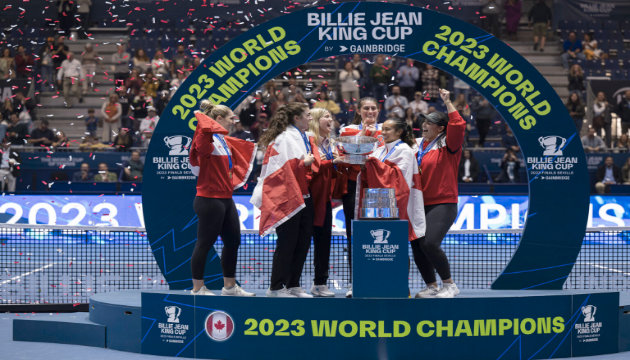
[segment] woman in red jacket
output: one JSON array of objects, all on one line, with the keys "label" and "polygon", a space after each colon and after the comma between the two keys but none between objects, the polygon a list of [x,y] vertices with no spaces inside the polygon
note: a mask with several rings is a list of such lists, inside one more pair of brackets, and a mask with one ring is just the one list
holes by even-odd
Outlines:
[{"label": "woman in red jacket", "polygon": [[[342,195],[343,207],[346,228],[348,255],[348,262],[350,270],[350,281],[352,281],[351,236],[351,222],[354,218],[356,195],[356,179],[361,169],[360,165],[345,165],[338,167],[342,171],[337,178],[338,185],[346,185],[346,189],[335,189]],[[376,99],[370,97],[366,97],[359,100],[358,105],[358,110],[355,114],[353,124],[343,127],[340,132],[340,136],[368,136],[377,137],[381,135],[381,125],[377,123],[379,112],[379,107]],[[350,283],[350,288],[346,294],[346,297],[352,297],[352,288]]]},{"label": "woman in red jacket", "polygon": [[[432,297],[449,298],[459,294],[459,290],[451,277],[449,261],[441,247],[441,243],[457,216],[458,188],[457,177],[464,139],[466,122],[462,118],[450,100],[450,92],[444,89],[440,89],[440,96],[446,106],[448,115],[441,112],[434,112],[424,116],[424,121],[422,125],[423,137],[416,140],[418,147],[417,158],[418,166],[420,170],[426,220],[426,231],[425,236],[411,242],[414,260],[427,286],[416,294],[416,298]],[[438,289],[435,274],[436,270],[442,280],[443,285],[442,289]]]},{"label": "woman in red jacket", "polygon": [[198,237],[191,259],[193,295],[216,295],[204,286],[204,269],[208,253],[220,235],[224,244],[221,257],[224,280],[224,286],[221,291],[221,295],[230,296],[254,296],[255,294],[245,291],[236,284],[235,276],[238,251],[241,238],[239,216],[232,197],[233,190],[243,185],[247,179],[252,168],[256,147],[254,143],[227,136],[228,130],[233,124],[234,115],[230,108],[223,105],[215,105],[205,99],[201,104],[201,111],[194,113],[198,121],[191,148],[189,158],[192,172],[197,176],[197,194],[193,203],[194,210],[198,217]]},{"label": "woman in red jacket", "polygon": [[311,118],[309,130],[316,141],[321,161],[318,173],[314,174],[310,186],[315,212],[313,221],[314,257],[314,282],[310,292],[317,297],[332,297],[336,295],[327,287],[332,230],[332,211],[331,198],[334,185],[334,175],[333,162],[337,159],[330,141],[330,136],[333,130],[333,118],[328,110],[321,108],[310,109]]},{"label": "woman in red jacket", "polygon": [[261,210],[259,230],[261,237],[275,230],[277,238],[272,267],[270,286],[266,293],[268,297],[311,297],[300,285],[300,278],[310,245],[313,228],[313,203],[309,189],[309,183],[319,166],[319,153],[313,139],[306,134],[311,118],[307,104],[292,102],[280,107],[272,117],[269,127],[259,140],[259,145],[266,147],[265,156],[259,179],[250,201]]}]

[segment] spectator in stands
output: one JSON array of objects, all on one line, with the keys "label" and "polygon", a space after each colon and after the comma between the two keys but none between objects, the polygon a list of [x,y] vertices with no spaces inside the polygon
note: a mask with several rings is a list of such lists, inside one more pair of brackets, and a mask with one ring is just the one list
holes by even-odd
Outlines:
[{"label": "spectator in stands", "polygon": [[423,100],[421,91],[416,91],[414,95],[414,100],[409,103],[409,107],[413,110],[415,116],[417,116],[421,114],[428,114],[428,104],[427,102]]},{"label": "spectator in stands", "polygon": [[6,134],[6,138],[10,141],[12,145],[24,145],[26,141],[26,138],[28,134],[28,127],[26,124],[20,123],[20,121],[17,113],[13,113],[9,115],[10,123],[9,127],[7,129]]},{"label": "spectator in stands", "polygon": [[625,164],[622,166],[621,170],[622,176],[622,180],[624,185],[629,185],[630,183],[630,158],[629,156],[626,160]]},{"label": "spectator in stands", "polygon": [[77,4],[77,12],[78,16],[77,21],[77,26],[79,30],[79,36],[81,39],[85,39],[88,37],[86,32],[89,26],[89,19],[92,2],[91,0],[75,0]]},{"label": "spectator in stands", "polygon": [[15,192],[16,186],[16,180],[19,175],[19,167],[21,160],[17,151],[11,151],[11,147],[12,143],[6,137],[0,146],[1,159],[0,162],[0,192],[4,192],[5,184],[7,185],[7,192]]},{"label": "spectator in stands", "polygon": [[580,134],[583,125],[585,113],[585,106],[582,102],[581,98],[577,92],[573,92],[569,97],[565,105],[571,117],[574,121],[578,135]]},{"label": "spectator in stands", "polygon": [[70,147],[70,142],[65,133],[61,130],[56,130],[55,128],[54,135],[55,137],[53,142],[51,146],[55,148],[57,150]]},{"label": "spectator in stands", "polygon": [[112,70],[114,73],[115,83],[117,86],[122,85],[129,75],[129,65],[131,61],[131,56],[126,50],[126,46],[123,44],[117,44],[117,52],[112,55],[111,62],[113,63]]},{"label": "spectator in stands", "polygon": [[14,109],[13,102],[10,97],[7,97],[4,101],[1,110],[5,119],[9,119],[11,114],[16,113]]},{"label": "spectator in stands", "polygon": [[136,51],[133,58],[132,57],[133,68],[138,70],[140,74],[144,74],[151,66],[151,61],[147,55],[146,54],[145,50],[141,48],[140,48],[136,50]]},{"label": "spectator in stands", "polygon": [[377,101],[380,103],[383,101],[387,92],[387,87],[391,80],[392,75],[390,69],[384,64],[385,56],[383,55],[376,55],[375,61],[370,70],[370,77],[372,84],[372,92]]},{"label": "spectator in stands", "polygon": [[420,74],[418,67],[414,65],[414,60],[407,57],[406,63],[399,68],[395,78],[398,80],[398,85],[400,86],[401,94],[408,100],[412,99],[416,86],[416,82],[419,80]]},{"label": "spectator in stands", "polygon": [[[91,109],[88,109],[88,114],[86,118],[85,119],[86,131],[89,135],[94,136],[96,135],[96,131],[99,124],[100,119],[95,116],[95,111],[93,108],[89,108]],[[102,127],[102,122],[101,125]]]},{"label": "spectator in stands", "polygon": [[422,127],[421,119],[414,113],[412,108],[411,107],[407,107],[405,111],[405,121],[411,128],[413,132],[414,138],[418,138],[422,137],[422,130],[421,125]]},{"label": "spectator in stands", "polygon": [[[39,54],[40,58],[40,73],[42,82],[43,90],[54,90],[54,85],[55,69],[53,61],[53,52],[55,48],[54,37],[48,37],[46,43],[42,47]],[[1,72],[0,75],[1,78]]]},{"label": "spectator in stands", "polygon": [[362,58],[360,54],[354,54],[352,58],[352,65],[354,69],[358,71],[361,77],[362,77],[366,74],[365,67],[365,63]]},{"label": "spectator in stands", "polygon": [[115,137],[113,141],[113,146],[119,151],[129,151],[134,144],[134,140],[129,128],[120,128],[118,133]]},{"label": "spectator in stands", "polygon": [[617,105],[616,109],[616,113],[619,117],[621,121],[622,133],[627,133],[630,126],[630,90],[626,90],[624,96]]},{"label": "spectator in stands", "polygon": [[341,112],[339,104],[329,98],[328,91],[320,91],[317,97],[317,101],[313,104],[313,108],[322,108],[328,110],[331,114],[336,115]]},{"label": "spectator in stands", "polygon": [[520,150],[520,148],[516,139],[511,129],[506,125],[506,132],[502,137],[502,146],[506,148],[507,149],[511,149],[514,153],[518,153]]},{"label": "spectator in stands", "polygon": [[593,115],[592,126],[596,131],[597,135],[601,136],[601,130],[604,129],[605,133],[605,139],[607,147],[611,147],[612,132],[611,131],[611,107],[607,100],[604,92],[598,92],[595,100],[593,104]]},{"label": "spectator in stands", "polygon": [[152,137],[152,135],[160,119],[154,106],[148,106],[147,109],[148,115],[141,121],[139,130],[141,135],[142,144],[144,147],[148,147]]},{"label": "spectator in stands", "polygon": [[501,169],[501,173],[495,178],[495,182],[504,183],[504,182],[515,183],[520,183],[520,161],[516,155],[516,154],[511,148],[507,148],[500,165]]},{"label": "spectator in stands", "polygon": [[460,94],[464,94],[466,99],[468,100],[469,95],[470,91],[470,86],[464,81],[457,77],[453,77],[453,93],[456,97]]},{"label": "spectator in stands", "polygon": [[79,149],[82,151],[96,151],[101,150],[107,148],[109,148],[109,145],[104,144],[99,141],[98,137],[89,135],[84,138],[83,142],[79,145]]},{"label": "spectator in stands", "polygon": [[284,92],[280,91],[276,93],[276,100],[269,105],[270,113],[274,114],[278,108],[288,103],[286,100]]},{"label": "spectator in stands", "polygon": [[251,128],[256,122],[260,122],[264,114],[265,122],[270,118],[272,114],[270,110],[270,107],[265,104],[260,96],[256,95],[250,102],[248,107],[241,111],[239,118],[242,123],[244,127],[248,127],[256,137],[256,132]]},{"label": "spectator in stands", "polygon": [[[52,54],[53,66],[58,71],[61,67],[62,62],[67,59],[67,55],[69,51],[68,45],[65,45],[65,37],[60,35],[56,40]],[[56,80],[57,72],[55,72],[54,76]]]},{"label": "spectator in stands", "polygon": [[170,96],[172,97],[175,93],[179,87],[185,80],[188,75],[188,73],[184,71],[179,70],[171,76],[170,89]]},{"label": "spectator in stands", "polygon": [[108,95],[108,101],[103,103],[101,107],[101,114],[103,121],[103,126],[102,135],[103,141],[107,142],[111,142],[113,133],[121,126],[122,107],[119,102],[118,96],[115,92]]},{"label": "spectator in stands", "polygon": [[96,74],[97,67],[100,62],[101,58],[97,52],[94,48],[91,43],[86,43],[84,51],[81,58],[82,69],[84,73],[83,87],[83,91],[84,95],[87,94],[88,87],[94,88],[94,82]]},{"label": "spectator in stands", "polygon": [[131,103],[133,99],[134,95],[131,94],[131,90],[124,85],[119,86],[116,91],[119,98],[118,101],[121,106],[121,125],[124,127],[133,128],[132,124],[133,122],[130,117],[130,113]]},{"label": "spectator in stands", "polygon": [[61,67],[57,75],[58,84],[63,91],[65,102],[65,106],[70,109],[73,105],[73,97],[75,96],[79,98],[79,102],[83,102],[83,99],[80,84],[82,73],[82,67],[80,61],[74,58],[74,54],[72,52],[68,52],[66,60],[62,61]]},{"label": "spectator in stands", "polygon": [[474,157],[469,149],[464,149],[462,155],[459,166],[458,176],[460,181],[468,183],[473,182],[477,182],[480,169],[479,163]]},{"label": "spectator in stands", "polygon": [[569,66],[569,61],[573,61],[579,59],[584,60],[586,59],[582,51],[583,49],[582,42],[577,37],[576,32],[572,31],[568,34],[568,39],[565,40],[563,44],[563,53],[561,56],[563,67],[568,70]]},{"label": "spectator in stands", "polygon": [[500,23],[500,19],[501,9],[499,5],[495,0],[489,0],[481,9],[483,28],[488,32],[492,34],[497,38],[501,38]]},{"label": "spectator in stands", "polygon": [[628,134],[621,134],[614,146],[613,151],[615,153],[624,152],[628,152],[630,149],[630,140]]},{"label": "spectator in stands", "polygon": [[596,129],[592,128],[592,127],[588,129],[588,134],[582,137],[581,141],[584,148],[585,152],[589,153],[600,152],[604,151],[606,147],[604,141],[600,137],[596,135],[595,130]]},{"label": "spectator in stands", "polygon": [[547,29],[551,26],[551,20],[552,14],[550,8],[546,5],[545,0],[539,0],[530,10],[528,17],[529,26],[533,28],[533,39],[534,43],[533,47],[534,51],[540,49],[541,52],[544,51],[547,33]]},{"label": "spectator in stands", "polygon": [[591,32],[584,34],[584,39],[582,43],[583,47],[583,52],[586,60],[596,60],[608,58],[607,54],[603,53],[603,51],[598,48],[598,41],[594,38],[594,34]]},{"label": "spectator in stands", "polygon": [[123,173],[122,179],[125,181],[142,181],[144,165],[140,157],[140,152],[136,150],[131,152],[131,158],[123,163]]},{"label": "spectator in stands", "polygon": [[11,50],[8,48],[4,48],[2,51],[2,57],[0,57],[0,80],[11,79],[16,77],[15,68],[15,63],[14,59],[11,55]]},{"label": "spectator in stands", "polygon": [[65,36],[70,36],[71,34],[70,30],[74,25],[75,16],[77,11],[76,2],[73,0],[58,0],[57,2],[58,8],[57,6],[59,25]]},{"label": "spectator in stands", "polygon": [[105,162],[101,162],[98,166],[98,172],[94,177],[94,181],[97,182],[117,182],[117,177],[115,173],[109,171],[108,166]]},{"label": "spectator in stands", "polygon": [[613,157],[607,156],[605,159],[603,164],[598,167],[596,174],[596,179],[595,188],[597,193],[600,194],[608,193],[610,191],[609,186],[616,184],[621,184],[623,181],[621,170],[618,166],[614,164]]},{"label": "spectator in stands", "polygon": [[147,96],[151,97],[152,99],[157,97],[158,92],[162,86],[160,81],[157,76],[154,75],[150,67],[146,72],[144,78],[143,88],[145,91]]},{"label": "spectator in stands", "polygon": [[159,78],[163,80],[170,78],[170,67],[166,58],[165,60],[164,54],[162,50],[157,50],[151,63],[151,67],[154,74]]},{"label": "spectator in stands", "polygon": [[55,139],[54,133],[49,127],[49,123],[47,119],[42,119],[39,123],[38,127],[32,131],[28,140],[28,143],[37,146],[48,146],[52,144]]},{"label": "spectator in stands", "polygon": [[0,111],[0,139],[4,139],[6,136],[7,129],[10,125],[10,124],[7,118],[4,117],[3,112]]},{"label": "spectator in stands", "polygon": [[33,113],[36,107],[32,99],[25,98],[23,91],[17,91],[13,99],[12,104],[13,112],[18,113],[21,120],[28,121],[33,118]]},{"label": "spectator in stands", "polygon": [[569,83],[568,86],[568,90],[571,92],[579,92],[579,93],[583,99],[585,94],[584,77],[584,73],[582,67],[578,64],[573,64],[570,68],[568,76]]},{"label": "spectator in stands", "polygon": [[421,76],[423,87],[423,91],[425,95],[425,100],[429,100],[431,102],[436,102],[438,97],[439,91],[439,83],[438,85],[439,78],[439,74],[438,70],[431,65],[427,64],[426,66],[426,70],[423,71]]},{"label": "spectator in stands", "polygon": [[187,53],[187,48],[182,44],[178,44],[176,53],[173,57],[171,64],[171,68],[172,68],[171,72],[174,73],[178,70],[186,71],[190,71],[190,69],[192,62],[190,57]]},{"label": "spectator in stands", "polygon": [[240,121],[236,121],[234,125],[234,131],[228,136],[230,136],[241,139],[242,140],[250,141],[254,142],[254,138],[251,132],[245,129]]},{"label": "spectator in stands", "polygon": [[506,27],[506,33],[509,39],[513,41],[517,39],[517,32],[522,13],[521,12],[521,5],[522,5],[520,0],[507,0],[504,4],[504,11]]},{"label": "spectator in stands", "polygon": [[405,110],[408,106],[408,101],[406,97],[401,95],[401,88],[398,86],[393,86],[391,95],[386,98],[384,105],[385,109],[387,113],[387,118],[399,119],[403,119],[405,116]]},{"label": "spectator in stands", "polygon": [[166,107],[170,99],[170,94],[168,90],[163,90],[159,91],[157,99],[155,103],[155,107],[158,115],[161,116],[163,111]]},{"label": "spectator in stands", "polygon": [[134,122],[133,130],[136,131],[139,129],[139,125],[142,121],[148,114],[147,107],[149,106],[153,106],[153,98],[147,94],[145,89],[141,88],[138,94],[134,98],[131,103],[131,109],[133,113],[133,124]]},{"label": "spectator in stands", "polygon": [[473,102],[472,106],[472,110],[474,114],[475,122],[479,135],[477,146],[480,147],[484,147],[486,138],[491,128],[492,122],[496,115],[496,112],[494,108],[489,102],[488,100],[482,97],[477,97]]},{"label": "spectator in stands", "polygon": [[19,79],[26,79],[32,77],[33,67],[34,61],[32,56],[26,53],[24,46],[20,45],[17,50],[17,55],[16,53],[15,59],[16,77]]},{"label": "spectator in stands", "polygon": [[339,78],[341,85],[341,94],[342,100],[345,104],[349,104],[354,103],[358,100],[360,96],[359,91],[359,81],[361,78],[359,71],[353,68],[352,62],[347,62],[344,67],[344,69],[340,71]]},{"label": "spectator in stands", "polygon": [[88,163],[85,162],[80,165],[80,171],[74,173],[72,179],[73,182],[88,182],[94,179],[90,171],[90,168]]}]

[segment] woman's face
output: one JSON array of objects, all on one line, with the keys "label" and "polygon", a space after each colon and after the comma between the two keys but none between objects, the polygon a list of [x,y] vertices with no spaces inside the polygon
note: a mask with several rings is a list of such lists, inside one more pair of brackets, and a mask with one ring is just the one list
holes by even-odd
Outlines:
[{"label": "woman's face", "polygon": [[333,128],[333,120],[331,115],[329,111],[325,111],[323,115],[319,118],[319,130],[320,136],[324,137],[328,137],[330,134]]},{"label": "woman's face", "polygon": [[228,129],[234,125],[235,117],[232,111],[229,111],[226,117],[218,116],[215,120]]},{"label": "woman's face", "polygon": [[396,129],[396,125],[395,121],[392,120],[388,120],[383,123],[381,134],[382,133],[383,138],[386,143],[389,143],[393,141],[399,140],[402,134],[403,130],[401,129]]},{"label": "woman's face", "polygon": [[422,125],[422,133],[423,139],[424,137],[426,141],[431,141],[437,137],[443,130],[444,132],[444,126],[440,126],[436,124],[429,121],[424,121]]},{"label": "woman's face", "polygon": [[597,95],[597,100],[600,101],[604,101],[605,99],[605,94],[603,92],[599,92]]},{"label": "woman's face", "polygon": [[368,100],[362,103],[360,110],[360,115],[363,123],[368,125],[372,125],[376,124],[377,118],[379,113],[377,104],[374,101]]},{"label": "woman's face", "polygon": [[570,100],[573,102],[577,102],[578,100],[578,95],[575,93],[573,93],[572,95],[571,93]]},{"label": "woman's face", "polygon": [[463,153],[463,155],[465,159],[469,159],[471,158],[471,154],[470,150],[465,150]]},{"label": "woman's face", "polygon": [[10,50],[8,49],[4,49],[2,55],[4,57],[10,57]]},{"label": "woman's face", "polygon": [[352,71],[352,63],[349,62],[345,64],[345,70],[348,71]]},{"label": "woman's face", "polygon": [[312,118],[310,114],[310,112],[305,110],[298,116],[294,116],[294,123],[296,127],[302,131],[304,131],[308,130],[308,125],[310,122]]}]

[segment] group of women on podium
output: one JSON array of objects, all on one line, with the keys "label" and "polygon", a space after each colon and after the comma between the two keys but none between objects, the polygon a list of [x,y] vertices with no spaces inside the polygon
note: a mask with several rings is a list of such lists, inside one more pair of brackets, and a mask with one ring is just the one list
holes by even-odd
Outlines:
[{"label": "group of women on podium", "polygon": [[[417,293],[415,297],[454,297],[460,292],[452,279],[448,260],[440,244],[457,215],[457,174],[464,138],[465,123],[450,101],[450,92],[441,88],[440,93],[449,114],[435,112],[426,116],[422,126],[422,138],[414,139],[412,129],[404,120],[390,119],[378,125],[378,102],[373,98],[360,99],[354,123],[341,129],[341,136],[357,135],[378,137],[380,142],[363,166],[346,164],[331,142],[333,120],[330,113],[323,109],[309,109],[306,104],[290,103],[280,107],[272,117],[269,127],[257,144],[266,148],[261,174],[250,201],[261,210],[259,229],[262,237],[275,231],[277,239],[273,260],[270,286],[266,295],[270,297],[291,297],[334,296],[327,286],[331,239],[332,215],[332,198],[342,198],[345,217],[349,260],[351,265],[351,222],[361,205],[363,188],[395,188],[400,218],[409,221],[409,234],[415,262],[427,286]],[[197,243],[192,258],[193,294],[213,294],[204,287],[203,270],[207,254],[219,234],[225,243],[221,257],[224,279],[223,295],[253,296],[236,285],[234,277],[240,235],[238,218],[231,195],[248,177],[255,151],[254,144],[225,136],[234,116],[228,107],[203,102],[201,111],[196,114],[198,122],[190,155],[191,166],[197,167],[198,179],[194,208],[199,218]],[[312,237],[314,238],[314,255],[315,277],[309,295],[300,285],[300,278]],[[442,280],[442,288],[437,288],[436,270]],[[353,296],[351,287],[346,295]]]}]

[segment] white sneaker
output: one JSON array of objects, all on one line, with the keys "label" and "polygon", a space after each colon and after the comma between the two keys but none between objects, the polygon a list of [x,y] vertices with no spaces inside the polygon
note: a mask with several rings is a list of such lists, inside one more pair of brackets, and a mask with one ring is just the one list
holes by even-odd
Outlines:
[{"label": "white sneaker", "polygon": [[353,296],[352,285],[350,285],[349,290],[346,292],[345,297],[348,298],[352,298]]},{"label": "white sneaker", "polygon": [[335,293],[330,290],[329,289],[327,285],[313,285],[310,291],[315,297],[334,297]]},{"label": "white sneaker", "polygon": [[443,287],[438,292],[435,296],[437,298],[452,298],[458,295],[460,292],[458,288],[455,283],[443,283]]},{"label": "white sneaker", "polygon": [[238,285],[236,285],[231,288],[227,289],[228,288],[223,287],[221,293],[222,296],[238,296],[251,297],[255,296],[255,293],[245,291]]},{"label": "white sneaker", "polygon": [[191,290],[191,294],[194,295],[205,295],[214,296],[217,294],[215,294],[211,291],[207,289],[205,285],[204,285],[197,291]]},{"label": "white sneaker", "polygon": [[288,288],[288,291],[293,295],[300,298],[312,298],[313,296],[307,293],[306,292],[305,290],[300,287],[291,287],[293,288]]},{"label": "white sneaker", "polygon": [[439,289],[435,286],[428,286],[421,290],[415,294],[415,298],[432,298],[436,296],[439,291]]},{"label": "white sneaker", "polygon": [[294,298],[298,296],[291,294],[288,289],[284,287],[278,290],[274,290],[268,289],[266,292],[266,296],[269,297],[275,297],[290,298]]}]

